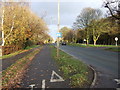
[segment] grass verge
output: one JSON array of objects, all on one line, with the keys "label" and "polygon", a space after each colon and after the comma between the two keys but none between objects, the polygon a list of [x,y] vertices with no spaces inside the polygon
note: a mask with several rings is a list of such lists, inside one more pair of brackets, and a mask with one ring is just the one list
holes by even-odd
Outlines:
[{"label": "grass verge", "polygon": [[56,61],[59,66],[59,68],[63,73],[63,77],[66,79],[70,80],[70,84],[72,87],[79,88],[85,88],[83,87],[89,88],[90,85],[92,81],[93,77],[93,73],[91,69],[85,64],[78,60],[77,60],[71,56],[62,51],[59,52],[60,54],[59,58],[56,57],[56,48],[52,46],[51,45],[51,50],[53,59]]},{"label": "grass verge", "polygon": [[113,47],[115,48],[106,48],[105,50],[113,51],[116,52],[120,52],[120,48],[116,47],[117,48]]},{"label": "grass verge", "polygon": [[104,50],[107,50],[116,52],[120,52],[120,46],[117,46],[117,47],[114,45],[96,45],[90,44],[88,45],[75,43],[69,43],[68,45],[72,46],[85,47],[93,47],[100,48],[104,48]]},{"label": "grass verge", "polygon": [[10,54],[1,56],[0,59],[10,58],[11,57],[19,54],[27,51],[33,48],[39,47],[41,45],[32,45],[34,46],[29,46],[22,50],[20,50]]},{"label": "grass verge", "polygon": [[[87,47],[117,47],[114,45],[99,45],[87,44],[89,45],[84,44],[74,43],[69,43],[68,45],[74,46]],[[119,47],[119,46],[118,45],[118,47]]]},{"label": "grass verge", "polygon": [[26,69],[34,57],[41,49],[42,48],[36,48],[36,49],[26,56],[18,60],[13,64],[5,70],[2,72],[2,86],[3,90],[5,88],[15,88],[19,86],[17,86],[20,82],[20,81],[26,70]]}]

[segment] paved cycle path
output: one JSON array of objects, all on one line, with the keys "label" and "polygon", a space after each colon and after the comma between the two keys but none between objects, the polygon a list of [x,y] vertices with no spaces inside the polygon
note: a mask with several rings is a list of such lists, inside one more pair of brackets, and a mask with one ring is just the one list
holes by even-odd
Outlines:
[{"label": "paved cycle path", "polygon": [[33,48],[24,52],[21,53],[11,57],[7,58],[1,60],[2,64],[1,63],[2,67],[2,71],[8,68],[9,67],[18,60],[31,53],[34,49],[38,48],[40,47],[37,47]]},{"label": "paved cycle path", "polygon": [[24,88],[29,88],[31,84],[32,85],[35,86],[32,88],[70,88],[69,81],[70,80],[66,80],[62,77],[62,73],[59,70],[56,64],[52,58],[51,55],[49,46],[45,45],[47,46],[43,46],[45,47],[36,55],[31,64],[28,68],[26,73],[23,79],[22,78],[21,87]]}]

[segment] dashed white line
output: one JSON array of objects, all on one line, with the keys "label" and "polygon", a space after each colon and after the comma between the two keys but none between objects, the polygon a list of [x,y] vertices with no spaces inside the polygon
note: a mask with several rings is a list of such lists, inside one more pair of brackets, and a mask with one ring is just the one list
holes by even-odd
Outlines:
[{"label": "dashed white line", "polygon": [[45,79],[43,79],[42,82],[42,90],[45,90]]}]

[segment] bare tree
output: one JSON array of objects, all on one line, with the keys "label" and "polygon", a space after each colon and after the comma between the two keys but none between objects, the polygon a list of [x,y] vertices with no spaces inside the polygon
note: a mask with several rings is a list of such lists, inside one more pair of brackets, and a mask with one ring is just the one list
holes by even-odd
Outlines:
[{"label": "bare tree", "polygon": [[118,20],[120,20],[120,0],[106,0],[106,2],[105,0],[103,4],[106,9],[107,7],[109,11],[112,16],[113,17]]},{"label": "bare tree", "polygon": [[84,8],[80,14],[79,16],[78,14],[76,21],[73,25],[73,28],[78,29],[84,29],[87,42],[87,44],[89,44],[89,40],[91,33],[91,31],[89,29],[89,24],[90,24],[92,20],[96,19],[100,19],[98,18],[102,15],[101,14],[100,10],[91,8]]}]

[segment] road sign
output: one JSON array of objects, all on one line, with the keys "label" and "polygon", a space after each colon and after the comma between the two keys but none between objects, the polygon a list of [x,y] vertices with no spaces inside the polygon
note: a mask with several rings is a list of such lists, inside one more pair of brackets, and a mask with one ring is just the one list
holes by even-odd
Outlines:
[{"label": "road sign", "polygon": [[117,46],[118,37],[115,37],[116,45]]},{"label": "road sign", "polygon": [[[50,82],[59,82],[64,81],[62,77],[58,75],[55,71],[52,71],[52,73],[51,77]],[[59,78],[58,79],[54,79],[55,76]]]},{"label": "road sign", "polygon": [[62,33],[58,32],[60,33],[57,33],[57,37],[62,37]]},{"label": "road sign", "polygon": [[115,41],[118,41],[118,37],[115,37]]},{"label": "road sign", "polygon": [[86,39],[83,40],[86,41]]}]

